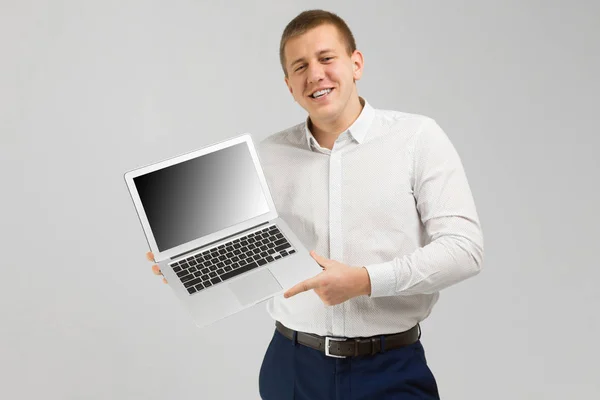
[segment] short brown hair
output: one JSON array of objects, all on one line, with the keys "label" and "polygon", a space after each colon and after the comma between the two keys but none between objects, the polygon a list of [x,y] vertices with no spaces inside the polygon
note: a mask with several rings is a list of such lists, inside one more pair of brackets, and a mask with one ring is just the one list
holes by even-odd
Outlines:
[{"label": "short brown hair", "polygon": [[326,24],[330,24],[335,27],[346,45],[346,50],[350,56],[356,49],[356,44],[353,34],[344,20],[335,14],[327,11],[315,9],[317,10],[308,10],[301,13],[288,23],[282,35],[280,43],[280,60],[285,76],[287,77],[286,63],[284,51],[286,43],[291,39],[297,37],[318,26]]}]

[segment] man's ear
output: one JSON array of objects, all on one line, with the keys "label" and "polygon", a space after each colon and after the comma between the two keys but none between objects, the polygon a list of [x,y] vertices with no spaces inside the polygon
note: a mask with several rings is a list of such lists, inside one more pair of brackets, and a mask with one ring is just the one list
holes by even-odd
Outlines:
[{"label": "man's ear", "polygon": [[359,50],[355,50],[351,56],[351,59],[353,63],[353,78],[355,81],[359,80],[362,76],[364,65],[364,59],[363,55]]}]

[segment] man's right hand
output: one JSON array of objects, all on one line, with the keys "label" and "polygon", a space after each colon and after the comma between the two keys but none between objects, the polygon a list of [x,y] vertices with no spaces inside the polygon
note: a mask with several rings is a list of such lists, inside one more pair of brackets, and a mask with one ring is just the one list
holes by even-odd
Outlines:
[{"label": "man's right hand", "polygon": [[[168,283],[166,279],[163,275],[158,265],[157,266],[156,264],[152,266],[152,270],[154,274],[163,276],[163,281],[165,284]],[[154,257],[152,252],[148,252],[146,255],[148,260],[152,262],[155,262]]]}]

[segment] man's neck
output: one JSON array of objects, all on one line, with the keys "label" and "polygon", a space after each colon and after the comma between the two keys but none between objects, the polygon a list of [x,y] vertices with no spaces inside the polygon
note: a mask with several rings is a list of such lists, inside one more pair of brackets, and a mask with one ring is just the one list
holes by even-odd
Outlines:
[{"label": "man's neck", "polygon": [[359,116],[364,106],[357,95],[352,101],[348,109],[347,115],[341,117],[331,121],[314,121],[309,116],[309,127],[313,135],[320,146],[331,150],[339,135],[348,129],[356,120]]}]

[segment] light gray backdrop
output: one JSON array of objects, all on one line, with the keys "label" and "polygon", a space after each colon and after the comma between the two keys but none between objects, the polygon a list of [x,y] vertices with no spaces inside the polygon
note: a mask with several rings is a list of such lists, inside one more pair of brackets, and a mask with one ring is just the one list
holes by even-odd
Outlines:
[{"label": "light gray backdrop", "polygon": [[463,159],[483,225],[486,249],[484,270],[479,276],[442,292],[438,305],[424,325],[423,343],[444,399],[599,399],[598,376],[598,245],[598,122],[600,54],[599,3],[595,1],[379,1],[367,2],[265,1],[0,1],[1,253],[3,257],[0,297],[0,398],[9,399],[258,399],[258,371],[274,326],[262,305],[203,330],[197,329],[145,259],[147,245],[122,177],[126,170],[176,155],[249,130],[258,140],[303,120],[305,115],[286,90],[278,61],[278,42],[285,24],[303,9],[321,7],[337,12],[350,24],[367,61],[358,92],[376,107],[430,115],[445,129]]}]

